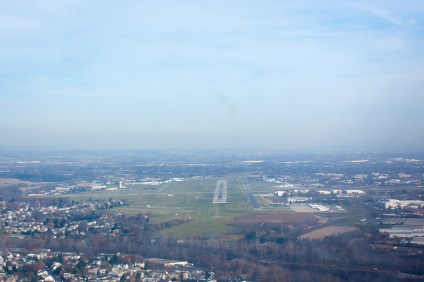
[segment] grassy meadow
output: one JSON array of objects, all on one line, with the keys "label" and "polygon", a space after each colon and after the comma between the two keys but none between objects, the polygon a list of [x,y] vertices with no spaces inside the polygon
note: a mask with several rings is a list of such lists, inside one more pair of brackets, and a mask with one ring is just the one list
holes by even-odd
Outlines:
[{"label": "grassy meadow", "polygon": [[[206,234],[210,235],[231,234],[232,227],[226,225],[234,220],[235,217],[253,213],[254,211],[243,188],[242,181],[235,176],[229,177],[221,178],[215,177],[191,179],[186,181],[166,183],[152,186],[139,184],[129,185],[127,184],[125,188],[117,191],[109,191],[101,190],[69,195],[71,197],[76,200],[99,199],[124,199],[128,200],[129,206],[113,209],[112,212],[129,214],[140,213],[150,213],[152,221],[156,223],[164,222],[173,219],[186,219],[190,222],[165,229],[162,233],[165,235],[173,235],[180,236],[196,234]],[[212,204],[216,183],[220,180],[227,180],[227,203],[223,204]]]},{"label": "grassy meadow", "polygon": [[[174,181],[157,185],[127,184],[125,188],[113,191],[105,190],[96,190],[84,193],[65,195],[75,200],[100,199],[124,199],[128,201],[128,206],[113,209],[109,212],[128,214],[148,213],[153,223],[160,223],[175,219],[187,220],[186,223],[167,228],[162,231],[163,235],[175,236],[198,235],[230,235],[234,233],[234,227],[228,225],[238,216],[258,213],[281,214],[295,213],[290,207],[284,206],[276,208],[269,207],[270,201],[268,195],[275,191],[275,186],[261,182],[250,181],[247,187],[254,194],[257,201],[263,208],[256,210],[251,205],[248,194],[244,185],[245,180],[235,176],[195,178],[184,181]],[[334,225],[343,226],[352,226],[364,216],[364,211],[356,211],[350,212],[324,214],[325,216],[338,218]],[[227,203],[213,203],[213,199],[216,183],[221,180],[227,181]]]}]

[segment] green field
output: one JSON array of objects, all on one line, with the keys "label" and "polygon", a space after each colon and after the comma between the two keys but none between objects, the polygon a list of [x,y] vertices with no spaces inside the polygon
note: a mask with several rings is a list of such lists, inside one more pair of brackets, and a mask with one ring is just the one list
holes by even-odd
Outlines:
[{"label": "green field", "polygon": [[[181,182],[172,182],[155,186],[137,185],[128,185],[123,189],[116,191],[108,191],[102,190],[70,195],[69,196],[76,200],[99,199],[124,199],[128,200],[129,206],[113,209],[112,212],[129,214],[140,213],[150,213],[152,222],[157,223],[163,222],[174,219],[182,219],[189,220],[189,222],[166,229],[162,232],[165,235],[175,235],[180,236],[198,234],[218,235],[223,234],[231,234],[233,228],[228,225],[236,216],[250,214],[255,212],[251,206],[246,193],[243,189],[241,181],[235,176],[231,177],[219,178],[215,177],[192,179]],[[212,204],[216,184],[218,180],[227,180],[227,203],[223,204]]]},{"label": "green field", "polygon": [[[113,209],[109,212],[128,214],[145,213],[149,214],[153,223],[160,223],[175,219],[187,220],[186,223],[167,228],[162,231],[162,235],[182,236],[199,234],[215,235],[234,234],[236,230],[229,225],[237,216],[258,213],[294,213],[291,208],[286,206],[275,208],[268,207],[267,196],[262,196],[273,192],[276,188],[272,185],[260,182],[249,182],[249,189],[254,193],[259,204],[265,208],[254,210],[251,205],[248,195],[243,185],[243,180],[236,176],[197,178],[179,182],[175,181],[158,185],[127,184],[125,188],[114,191],[102,190],[93,191],[64,196],[77,200],[100,199],[106,200],[110,198],[117,200],[124,199],[128,201],[128,206]],[[335,216],[342,220],[336,220],[336,225],[345,226],[353,226],[363,218],[365,212],[357,207],[347,213],[328,215],[331,217]],[[213,203],[213,199],[216,185],[219,180],[227,180],[227,203]]]}]

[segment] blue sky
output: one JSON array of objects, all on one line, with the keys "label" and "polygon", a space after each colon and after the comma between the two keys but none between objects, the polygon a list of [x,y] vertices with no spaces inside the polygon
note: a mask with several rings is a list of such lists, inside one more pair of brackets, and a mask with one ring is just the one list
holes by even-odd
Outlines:
[{"label": "blue sky", "polygon": [[318,151],[345,150],[376,151],[389,150],[422,151],[424,147],[424,5],[422,1],[331,1],[108,1],[0,0],[0,147],[97,149],[242,148]]}]

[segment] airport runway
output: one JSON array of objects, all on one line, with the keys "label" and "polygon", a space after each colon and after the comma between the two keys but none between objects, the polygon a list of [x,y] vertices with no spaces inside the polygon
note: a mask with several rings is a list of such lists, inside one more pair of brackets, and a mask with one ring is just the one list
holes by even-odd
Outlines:
[{"label": "airport runway", "polygon": [[213,201],[213,203],[227,203],[226,197],[227,191],[227,181],[218,181],[216,187],[214,196]]}]

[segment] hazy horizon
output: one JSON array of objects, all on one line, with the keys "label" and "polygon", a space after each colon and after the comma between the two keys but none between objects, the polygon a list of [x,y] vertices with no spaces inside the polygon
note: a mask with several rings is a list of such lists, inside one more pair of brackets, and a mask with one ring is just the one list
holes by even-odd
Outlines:
[{"label": "hazy horizon", "polygon": [[110,1],[65,1],[37,0],[0,2],[0,149],[149,149],[249,149],[315,152],[386,152],[424,152],[424,112],[421,107],[424,103],[424,4],[420,1],[401,2],[397,1],[372,2],[366,1],[269,1],[265,3],[252,1],[158,1],[152,2],[128,1],[121,3]]}]

